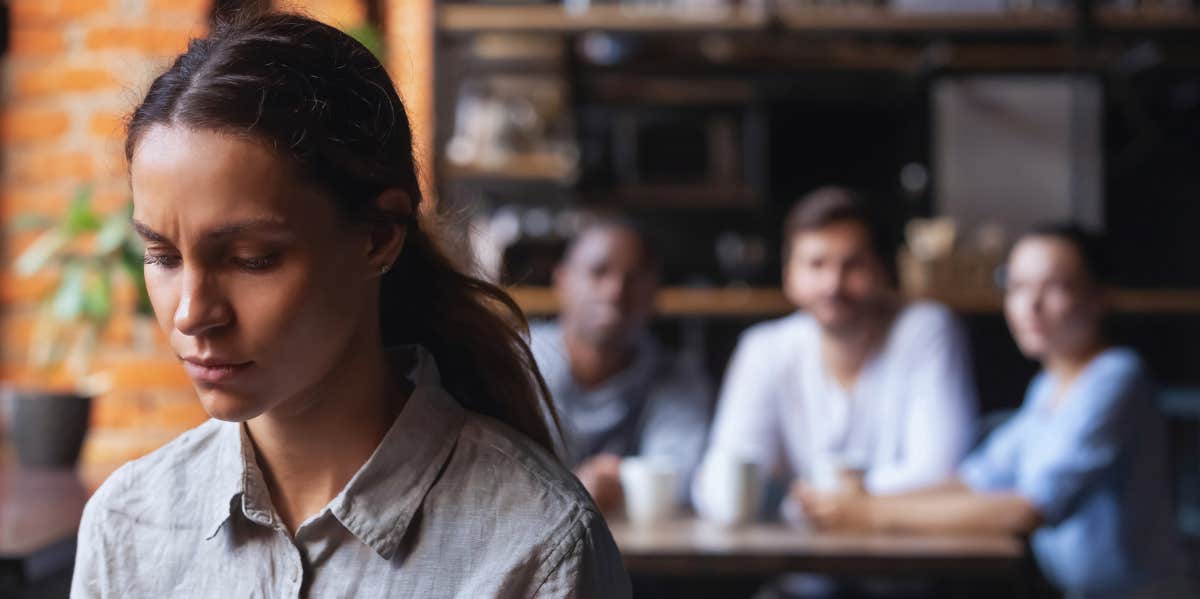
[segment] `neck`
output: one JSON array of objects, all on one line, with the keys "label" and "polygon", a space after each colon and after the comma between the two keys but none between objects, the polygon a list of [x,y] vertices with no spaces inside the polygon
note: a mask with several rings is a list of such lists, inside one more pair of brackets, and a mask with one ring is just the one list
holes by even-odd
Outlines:
[{"label": "neck", "polygon": [[839,384],[845,388],[853,387],[863,367],[867,361],[879,348],[886,337],[895,313],[895,308],[889,305],[876,311],[872,311],[859,325],[843,331],[833,331],[823,328],[821,334],[821,349],[825,367]]},{"label": "neck", "polygon": [[[325,507],[344,487],[379,445],[403,405],[409,389],[394,377],[377,334],[371,346],[351,341],[345,356],[326,378],[305,393],[246,423],[260,467],[263,471],[273,504],[288,530],[293,532],[300,523]],[[372,347],[375,351],[359,351],[363,347]]]},{"label": "neck", "polygon": [[569,332],[568,328],[564,326],[563,331],[569,365],[572,376],[579,385],[586,389],[598,387],[613,376],[619,373],[629,365],[635,353],[633,344],[608,347],[585,340]]},{"label": "neck", "polygon": [[1092,338],[1070,350],[1048,354],[1044,362],[1044,367],[1062,386],[1066,386],[1076,378],[1087,366],[1093,359],[1105,349],[1104,343],[1098,338]]}]

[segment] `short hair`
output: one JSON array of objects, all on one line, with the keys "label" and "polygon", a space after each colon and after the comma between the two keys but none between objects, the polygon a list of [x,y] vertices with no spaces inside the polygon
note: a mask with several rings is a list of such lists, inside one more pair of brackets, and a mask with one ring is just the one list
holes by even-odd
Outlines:
[{"label": "short hair", "polygon": [[1067,243],[1073,247],[1079,256],[1085,272],[1094,283],[1103,285],[1111,281],[1112,269],[1104,241],[1101,235],[1086,229],[1074,222],[1051,222],[1036,225],[1028,229],[1018,238],[1017,242],[1030,238],[1049,238]]},{"label": "short hair", "polygon": [[816,231],[837,223],[850,222],[859,224],[867,231],[871,246],[871,251],[880,261],[890,275],[894,269],[894,263],[888,243],[872,213],[868,208],[861,194],[849,188],[838,186],[825,186],[814,190],[802,197],[789,212],[784,222],[782,245],[784,262],[790,257],[795,236],[802,233]]},{"label": "short hair", "polygon": [[634,236],[641,246],[642,253],[648,269],[656,273],[660,272],[662,268],[662,257],[658,251],[652,235],[644,224],[623,213],[594,211],[583,213],[581,221],[581,225],[568,241],[563,251],[562,260],[567,260],[581,239],[591,232],[605,230],[614,230],[627,232]]}]

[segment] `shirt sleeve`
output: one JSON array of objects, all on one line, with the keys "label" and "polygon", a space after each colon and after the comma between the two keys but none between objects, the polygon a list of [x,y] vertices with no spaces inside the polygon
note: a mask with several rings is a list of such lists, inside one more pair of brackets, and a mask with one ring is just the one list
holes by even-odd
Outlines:
[{"label": "shirt sleeve", "polygon": [[938,320],[913,328],[917,337],[904,353],[911,359],[913,368],[907,388],[908,397],[901,415],[902,455],[899,460],[871,469],[866,476],[866,486],[870,492],[878,494],[902,493],[941,482],[953,476],[958,465],[968,450],[974,434],[976,397],[970,355],[964,332],[952,315],[938,310]]},{"label": "shirt sleeve", "polygon": [[676,369],[671,378],[656,388],[648,406],[638,453],[644,456],[662,456],[670,459],[681,475],[680,493],[686,498],[692,477],[701,457],[708,434],[709,404],[713,392],[708,378],[698,366],[685,366]]},{"label": "shirt sleeve", "polygon": [[692,485],[693,505],[702,516],[711,517],[714,511],[706,499],[714,494],[706,484],[705,471],[714,455],[725,453],[756,463],[764,478],[774,471],[781,451],[777,399],[780,385],[772,367],[772,353],[779,351],[779,347],[772,347],[771,338],[763,335],[763,331],[752,330],[743,335],[731,359],[720,394],[709,447]]},{"label": "shirt sleeve", "polygon": [[575,539],[567,541],[568,546],[557,564],[532,596],[538,599],[627,599],[632,597],[631,583],[624,568],[621,556],[602,517],[595,513],[590,513],[577,528]]},{"label": "shirt sleeve", "polygon": [[1100,363],[1076,380],[1074,390],[1057,409],[1062,412],[1055,415],[1055,432],[1040,439],[1030,462],[1018,475],[1016,490],[1033,504],[1047,524],[1054,525],[1068,517],[1082,498],[1107,476],[1121,456],[1130,431],[1140,417],[1152,408],[1152,386],[1135,357],[1127,359],[1110,359]]},{"label": "shirt sleeve", "polygon": [[1032,392],[1025,398],[1025,405],[991,433],[981,446],[966,459],[959,470],[958,476],[965,485],[978,492],[1009,491],[1015,489],[1020,454],[1019,450],[1025,442],[1026,432],[1026,412],[1029,408]]}]

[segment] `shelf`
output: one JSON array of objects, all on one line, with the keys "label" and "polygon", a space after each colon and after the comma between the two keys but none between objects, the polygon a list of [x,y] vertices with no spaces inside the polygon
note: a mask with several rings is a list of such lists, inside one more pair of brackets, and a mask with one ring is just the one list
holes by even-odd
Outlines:
[{"label": "shelf", "polygon": [[[522,5],[484,5],[446,4],[438,8],[437,27],[443,32],[466,33],[489,31],[571,33],[597,30],[639,32],[748,32],[764,30],[773,19],[761,12],[743,11],[721,16],[709,15],[679,16],[678,12],[639,13],[611,4],[595,5],[580,14],[570,14],[559,4]],[[1038,10],[991,13],[968,13],[901,12],[879,7],[835,8],[784,5],[777,8],[774,17],[785,29],[795,32],[894,33],[920,34],[931,33],[1035,33],[1048,34],[1067,33],[1075,26],[1071,10]],[[1134,11],[1102,8],[1096,12],[1096,23],[1100,29],[1119,31],[1200,30],[1200,15],[1196,11],[1156,9]]]},{"label": "shelf", "polygon": [[1123,11],[1112,9],[1105,9],[1097,12],[1097,23],[1101,28],[1116,31],[1190,30],[1200,29],[1200,13],[1194,10],[1166,9],[1134,11]]},{"label": "shelf", "polygon": [[793,31],[814,32],[907,33],[961,32],[1052,33],[1066,32],[1072,25],[1071,13],[1065,11],[1039,11],[992,13],[949,13],[899,12],[885,8],[867,8],[847,9],[781,6],[778,10],[779,19],[786,29]]},{"label": "shelf", "polygon": [[765,27],[766,19],[760,14],[737,12],[723,16],[709,15],[680,16],[677,11],[670,12],[638,13],[616,5],[596,5],[581,14],[571,14],[558,4],[497,6],[481,5],[445,4],[438,8],[437,28],[443,32],[466,33],[489,31],[568,33],[601,30],[641,32],[724,32],[753,31]]},{"label": "shelf", "polygon": [[[657,315],[668,317],[736,317],[753,318],[777,316],[791,312],[794,308],[778,289],[761,287],[739,288],[700,288],[666,287],[661,290],[656,300]],[[1126,314],[1169,314],[1200,315],[1200,290],[1116,290],[1112,298],[1114,311]],[[999,293],[977,292],[957,292],[918,296],[913,299],[930,299],[941,302],[957,312],[972,314],[998,313],[1003,307]],[[548,287],[517,286],[508,288],[509,292],[526,313],[533,316],[549,316],[557,313],[558,303],[552,289]]]}]

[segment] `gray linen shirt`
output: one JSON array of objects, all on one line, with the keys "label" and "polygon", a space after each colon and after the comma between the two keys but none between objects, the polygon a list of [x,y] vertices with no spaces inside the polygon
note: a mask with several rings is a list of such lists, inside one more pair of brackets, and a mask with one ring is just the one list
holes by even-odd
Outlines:
[{"label": "gray linen shirt", "polygon": [[416,388],[378,448],[340,493],[322,511],[300,524],[293,539],[278,519],[243,425],[212,420],[186,433],[150,455],[124,465],[107,480],[87,504],[81,525],[71,597],[381,597],[460,598],[509,597],[629,598],[629,582],[613,539],[584,489],[552,456],[504,425],[464,409],[441,387],[434,359],[419,347],[411,378]]}]

